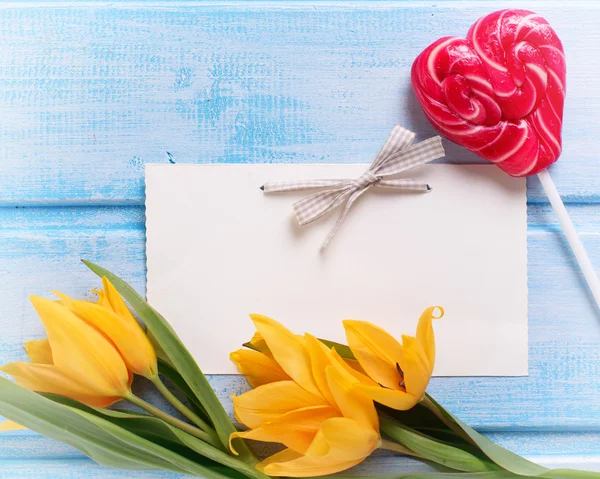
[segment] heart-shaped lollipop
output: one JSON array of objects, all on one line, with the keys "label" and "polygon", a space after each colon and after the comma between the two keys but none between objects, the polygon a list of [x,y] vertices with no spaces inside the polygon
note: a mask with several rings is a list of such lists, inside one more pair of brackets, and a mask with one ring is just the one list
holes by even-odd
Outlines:
[{"label": "heart-shaped lollipop", "polygon": [[546,20],[531,11],[521,10],[501,10],[481,18],[472,25],[465,39],[457,37],[444,37],[433,43],[417,57],[412,67],[412,83],[417,97],[427,117],[441,134],[492,162],[512,176],[526,176],[538,173],[557,160],[561,152],[561,132],[566,78],[566,63],[561,41]]}]

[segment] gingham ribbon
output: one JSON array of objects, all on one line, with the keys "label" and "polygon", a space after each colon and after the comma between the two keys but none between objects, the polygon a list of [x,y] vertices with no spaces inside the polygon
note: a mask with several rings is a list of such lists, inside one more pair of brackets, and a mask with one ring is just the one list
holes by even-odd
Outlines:
[{"label": "gingham ribbon", "polygon": [[326,247],[336,233],[354,202],[372,186],[379,186],[418,191],[431,191],[429,184],[416,182],[410,179],[391,179],[390,177],[412,168],[429,162],[444,156],[445,154],[439,135],[413,145],[416,134],[397,125],[392,131],[381,150],[367,171],[358,178],[353,180],[343,179],[304,180],[266,183],[261,189],[266,193],[272,193],[317,188],[325,189],[302,199],[293,204],[293,209],[300,225],[306,225],[316,220],[346,201],[345,206],[334,226],[321,246],[321,250]]}]

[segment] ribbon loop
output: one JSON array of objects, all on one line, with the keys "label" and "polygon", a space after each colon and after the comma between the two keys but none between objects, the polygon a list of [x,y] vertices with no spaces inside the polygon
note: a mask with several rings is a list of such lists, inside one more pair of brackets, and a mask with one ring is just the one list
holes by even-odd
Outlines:
[{"label": "ribbon loop", "polygon": [[316,188],[326,188],[294,203],[293,208],[299,225],[305,225],[318,219],[345,202],[346,203],[339,218],[322,245],[321,250],[326,247],[337,231],[354,202],[372,186],[380,186],[415,191],[430,191],[431,187],[426,183],[422,183],[403,178],[388,178],[410,169],[445,156],[441,138],[437,136],[418,143],[413,144],[416,134],[398,125],[392,131],[381,150],[367,171],[354,180],[304,180],[267,183],[261,187],[265,194],[270,193]]}]

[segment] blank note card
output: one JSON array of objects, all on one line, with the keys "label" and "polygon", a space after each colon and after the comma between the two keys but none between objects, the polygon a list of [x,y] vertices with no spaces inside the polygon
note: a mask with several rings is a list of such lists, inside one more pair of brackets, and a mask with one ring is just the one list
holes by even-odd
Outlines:
[{"label": "blank note card", "polygon": [[308,226],[298,227],[290,205],[308,192],[265,195],[258,189],[266,181],[323,178],[356,178],[366,170],[366,165],[148,165],[146,172],[147,258],[147,293],[149,302],[169,320],[206,374],[236,373],[228,355],[254,334],[248,313],[259,313],[273,317],[295,331],[344,342],[343,318],[370,320],[396,335],[414,334],[418,316],[429,305],[443,305],[447,315],[435,324],[438,353],[435,374],[452,376],[475,375],[527,375],[527,275],[525,179],[509,177],[494,166],[426,165],[410,172],[413,179],[426,181],[434,187],[431,193],[410,193],[371,188],[355,205],[326,251],[320,254],[319,247],[339,214],[338,210]]}]

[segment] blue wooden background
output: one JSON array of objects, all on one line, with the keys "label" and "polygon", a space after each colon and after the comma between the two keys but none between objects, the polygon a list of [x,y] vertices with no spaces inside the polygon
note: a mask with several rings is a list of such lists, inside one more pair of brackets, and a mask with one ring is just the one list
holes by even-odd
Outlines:
[{"label": "blue wooden background", "polygon": [[[145,290],[144,167],[146,163],[261,162],[369,162],[393,125],[400,123],[425,137],[434,134],[411,94],[408,74],[412,60],[425,46],[443,34],[463,35],[476,18],[502,6],[529,7],[544,15],[562,36],[568,61],[568,90],[564,126],[564,155],[551,171],[594,263],[600,268],[600,83],[599,41],[600,5],[596,2],[559,1],[529,2],[430,1],[352,2],[314,1],[294,2],[72,2],[0,2],[0,363],[25,359],[22,342],[44,334],[28,300],[29,293],[44,294],[55,288],[79,297],[88,297],[98,281],[78,262],[82,256],[106,266]],[[600,469],[600,317],[537,180],[528,181],[530,376],[522,378],[436,378],[429,391],[459,416],[505,446],[547,465]],[[114,471],[98,467],[75,450],[27,431],[0,435],[0,477],[107,478],[175,477],[168,473]],[[212,384],[229,408],[229,395],[246,387],[237,377],[212,377]],[[407,460],[383,457],[373,460],[379,472],[405,471],[416,466]],[[447,162],[473,162],[476,157],[450,144]],[[189,215],[202,205],[190,205]]]}]

